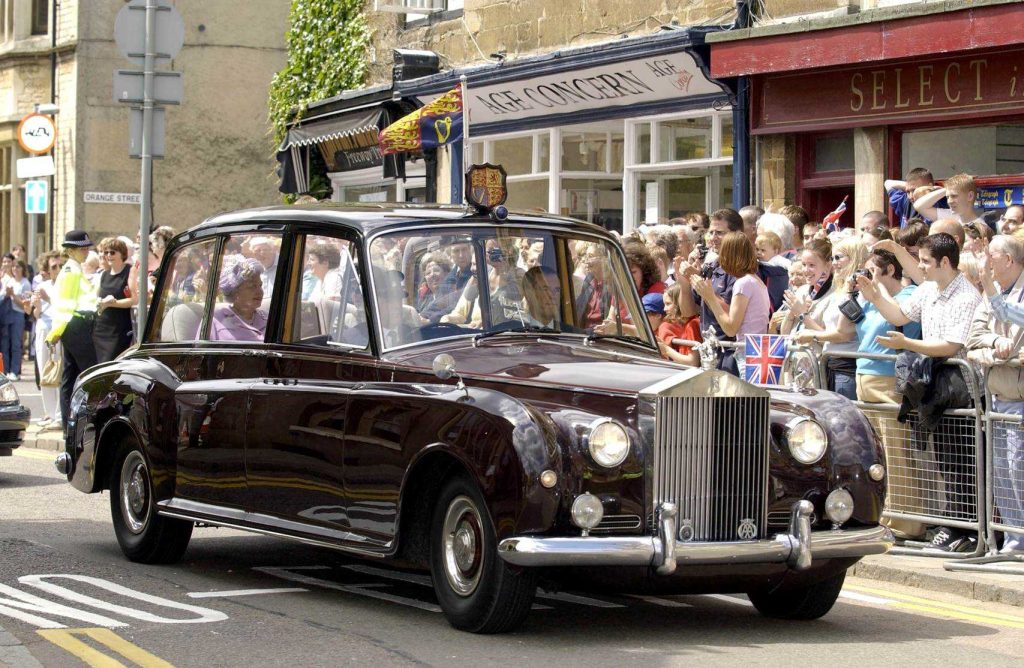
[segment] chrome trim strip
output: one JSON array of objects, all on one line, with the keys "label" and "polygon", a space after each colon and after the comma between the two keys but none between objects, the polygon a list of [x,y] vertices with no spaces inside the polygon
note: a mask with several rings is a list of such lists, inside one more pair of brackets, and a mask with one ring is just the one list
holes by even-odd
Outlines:
[{"label": "chrome trim strip", "polygon": [[[332,549],[378,559],[390,556],[389,552],[357,547],[324,539],[296,535],[279,530],[268,529],[254,526],[248,522],[257,522],[261,515],[244,511],[234,511],[235,519],[228,519],[207,514],[199,508],[207,504],[192,502],[185,502],[198,508],[183,509],[179,507],[168,506],[166,502],[158,506],[157,511],[159,515],[190,521],[199,522],[210,525],[241,530]],[[347,532],[337,531],[339,541],[347,540],[365,542],[361,536]],[[292,523],[305,529],[315,528]],[[230,509],[218,508],[219,513]],[[381,546],[387,548],[394,544]]]}]

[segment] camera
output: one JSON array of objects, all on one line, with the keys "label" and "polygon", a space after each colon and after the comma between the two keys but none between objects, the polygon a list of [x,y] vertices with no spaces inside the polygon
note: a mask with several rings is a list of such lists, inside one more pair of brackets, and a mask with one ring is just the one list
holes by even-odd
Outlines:
[{"label": "camera", "polygon": [[500,248],[491,248],[487,250],[488,259],[492,262],[503,262],[505,258],[503,250]]},{"label": "camera", "polygon": [[842,315],[854,323],[859,323],[864,317],[863,309],[858,302],[859,292],[856,288],[856,280],[858,276],[866,276],[870,277],[870,272],[862,269],[857,271],[849,278],[851,289],[849,298],[838,306]]}]

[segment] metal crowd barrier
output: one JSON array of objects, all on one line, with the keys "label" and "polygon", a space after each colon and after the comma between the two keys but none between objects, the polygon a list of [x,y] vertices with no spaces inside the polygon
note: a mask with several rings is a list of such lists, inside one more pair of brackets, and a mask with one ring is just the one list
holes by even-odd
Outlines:
[{"label": "metal crowd barrier", "polygon": [[[907,540],[892,549],[892,553],[958,559],[974,558],[985,554],[990,543],[988,526],[985,431],[985,399],[980,381],[973,366],[965,360],[954,358],[945,362],[961,369],[971,394],[973,408],[945,410],[934,432],[927,433],[920,428],[921,421],[917,411],[910,412],[904,423],[897,420],[901,404],[854,402],[872,423],[883,443],[887,459],[888,491],[883,517],[896,524],[895,529],[915,522],[922,529],[930,524],[968,531],[977,538],[975,549],[969,553],[954,553],[928,549],[928,542]],[[820,368],[825,369],[830,358],[869,359],[895,361],[896,355],[858,353],[853,351],[829,351],[822,354]],[[820,387],[824,388],[824,375],[820,375]]]},{"label": "metal crowd barrier", "polygon": [[[1024,487],[1024,470],[1013,471],[1010,465],[1011,457],[1024,457],[1024,427],[1021,416],[1009,413],[999,413],[994,410],[993,396],[989,388],[988,379],[993,367],[989,367],[985,374],[985,396],[987,409],[984,416],[986,435],[986,452],[988,464],[985,479],[988,492],[985,498],[989,552],[985,556],[960,562],[947,563],[943,566],[948,570],[976,571],[1024,575],[1024,557],[1003,555],[997,552],[996,531],[1024,534],[1024,517],[1019,506],[1021,499],[1016,497]],[[1004,365],[1019,367],[1020,361],[1010,361]]]}]

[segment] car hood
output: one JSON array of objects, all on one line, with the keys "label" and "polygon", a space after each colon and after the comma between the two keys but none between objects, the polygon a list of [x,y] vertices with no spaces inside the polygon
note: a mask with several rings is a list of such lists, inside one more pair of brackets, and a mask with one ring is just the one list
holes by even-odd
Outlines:
[{"label": "car hood", "polygon": [[483,377],[499,381],[547,385],[597,391],[633,394],[672,375],[683,372],[684,368],[664,361],[654,352],[645,352],[640,348],[602,340],[585,347],[579,338],[567,339],[556,337],[504,337],[483,340],[476,347],[469,341],[446,342],[388,354],[384,360],[430,369],[434,358],[443,352],[451,355],[455,361],[456,371],[464,377]]}]

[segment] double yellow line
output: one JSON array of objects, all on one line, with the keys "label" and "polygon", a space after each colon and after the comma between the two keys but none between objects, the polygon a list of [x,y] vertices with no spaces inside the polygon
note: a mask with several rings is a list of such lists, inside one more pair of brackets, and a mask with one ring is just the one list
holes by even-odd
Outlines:
[{"label": "double yellow line", "polygon": [[1024,629],[1024,616],[1013,615],[982,610],[967,606],[948,603],[886,590],[847,584],[844,590],[865,594],[888,600],[886,607],[914,611],[954,619],[975,622],[1016,629]]},{"label": "double yellow line", "polygon": [[97,627],[95,628],[63,629],[54,629],[36,630],[39,635],[83,661],[87,665],[93,668],[125,668],[124,664],[87,643],[80,638],[88,638],[98,644],[107,648],[136,665],[145,668],[174,668],[171,664],[125,640],[109,629]]}]

